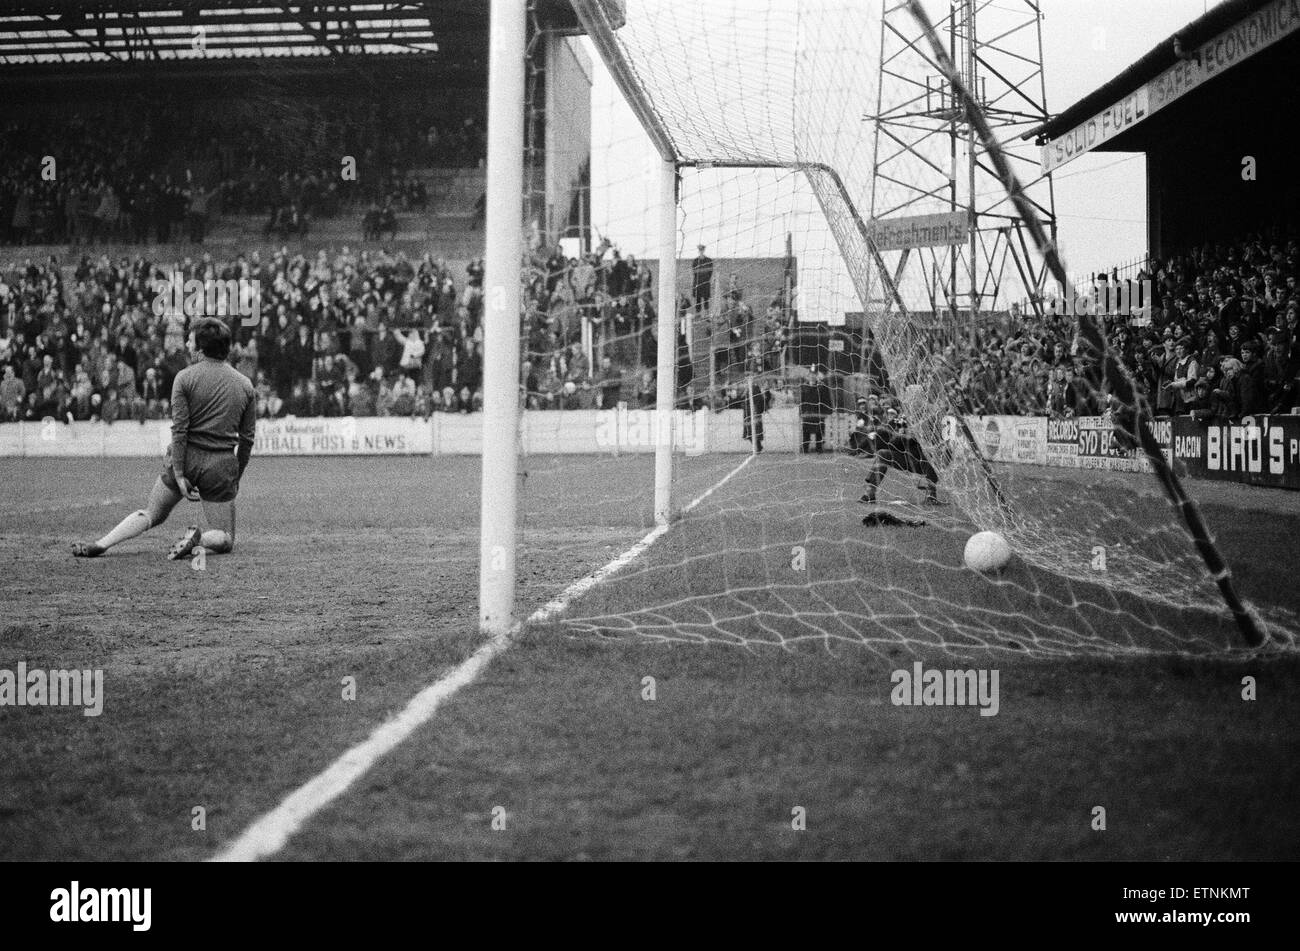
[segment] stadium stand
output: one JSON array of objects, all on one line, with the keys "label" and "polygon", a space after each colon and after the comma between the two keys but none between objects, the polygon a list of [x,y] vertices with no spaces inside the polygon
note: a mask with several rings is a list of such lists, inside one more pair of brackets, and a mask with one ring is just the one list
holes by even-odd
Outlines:
[{"label": "stadium stand", "polygon": [[[482,265],[474,260],[461,267],[427,253],[343,248],[309,253],[256,249],[219,260],[203,250],[165,267],[137,254],[84,253],[67,274],[56,258],[27,259],[0,272],[0,419],[146,419],[166,416],[171,379],[185,364],[185,315],[157,314],[155,285],[175,274],[188,281],[256,280],[261,290],[259,322],[250,328],[232,316],[237,342],[231,361],[257,384],[265,416],[426,415],[436,411],[471,412],[481,404],[482,340]],[[1157,262],[1136,276],[1153,289],[1150,309],[1102,316],[1106,334],[1153,401],[1157,414],[1231,418],[1287,410],[1300,402],[1300,245],[1277,234],[1189,250]],[[568,259],[556,248],[534,253],[526,295],[522,397],[530,409],[602,408],[617,402],[653,406],[654,307],[652,270],[606,242],[581,258]],[[1085,376],[1065,301],[1050,299],[1039,315],[1016,311],[1003,329],[983,328],[976,342],[930,339],[958,404],[975,414],[1086,416],[1104,412]],[[740,375],[755,372],[791,401],[799,380],[784,367],[782,309],[775,300],[761,321],[730,293],[711,315],[736,338],[710,402],[718,409],[730,404]],[[1081,298],[1103,300],[1111,280],[1100,274]]]},{"label": "stadium stand", "polygon": [[[164,418],[173,377],[186,363],[185,339],[190,318],[156,302],[159,287],[174,278],[207,282],[253,281],[260,290],[257,326],[245,326],[238,315],[229,317],[237,339],[231,361],[257,384],[265,416],[426,415],[434,411],[472,411],[481,404],[482,344],[482,264],[471,260],[459,277],[446,259],[344,248],[307,255],[283,248],[264,254],[256,250],[219,261],[206,251],[165,266],[143,257],[84,254],[69,271],[52,255],[44,261],[29,258],[0,271],[0,366],[7,368],[0,415],[5,421],[56,418],[66,421]],[[528,291],[526,400],[534,408],[590,408],[620,398],[625,380],[633,388],[654,357],[652,279],[649,268],[605,245],[580,259],[566,259],[557,250],[536,256]],[[584,322],[595,340],[590,361],[581,341]]]},{"label": "stadium stand", "polygon": [[[1295,237],[1252,235],[1235,242],[1202,246],[1155,262],[1136,276],[1135,287],[1149,281],[1152,295],[1150,306],[1131,314],[1101,313],[1106,336],[1147,393],[1157,415],[1199,414],[1230,418],[1269,412],[1286,412],[1299,403],[1297,377],[1300,372],[1300,298],[1296,286],[1300,255]],[[1067,302],[1051,298],[1040,316],[1017,310],[1005,330],[985,330],[974,345],[940,341],[951,390],[971,413],[1066,416],[1094,416],[1104,411],[1090,387],[1075,384],[1089,369],[1082,364]],[[1115,281],[1101,273],[1077,298],[1093,306],[1114,294]]]}]

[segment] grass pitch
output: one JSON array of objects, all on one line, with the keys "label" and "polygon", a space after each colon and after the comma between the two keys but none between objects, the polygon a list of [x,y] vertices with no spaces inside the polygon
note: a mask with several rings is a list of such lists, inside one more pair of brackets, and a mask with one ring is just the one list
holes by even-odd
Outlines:
[{"label": "grass pitch", "polygon": [[[968,528],[954,511],[933,513],[925,529],[863,529],[853,460],[762,457],[758,457],[625,573],[574,603],[563,619],[531,632],[289,843],[281,859],[587,858],[1294,859],[1300,852],[1300,820],[1284,807],[1300,781],[1300,667],[1288,650],[1255,657],[1232,647],[1234,632],[1221,616],[1149,603],[1023,568],[990,582],[956,568]],[[255,460],[241,493],[238,553],[195,568],[163,558],[186,515],[96,561],[73,561],[66,543],[100,534],[141,500],[158,467],[154,460],[0,460],[0,666],[104,668],[106,700],[99,718],[66,708],[0,707],[0,859],[205,859],[476,648],[478,461],[474,459]],[[649,529],[649,458],[527,460],[519,596],[525,614],[635,542]],[[1196,487],[1247,598],[1283,613],[1300,607],[1291,542],[1300,523],[1298,500],[1284,493]],[[893,706],[891,672],[919,661],[928,667],[999,668],[1002,697],[997,717],[970,708]],[[1027,476],[1021,491],[1074,499],[1092,495],[1138,522],[1170,518],[1148,477],[1046,472]],[[740,462],[737,456],[686,460],[679,494],[697,496]],[[1257,700],[1242,700],[1244,676],[1256,677]],[[356,700],[343,700],[345,677],[356,678]]]}]

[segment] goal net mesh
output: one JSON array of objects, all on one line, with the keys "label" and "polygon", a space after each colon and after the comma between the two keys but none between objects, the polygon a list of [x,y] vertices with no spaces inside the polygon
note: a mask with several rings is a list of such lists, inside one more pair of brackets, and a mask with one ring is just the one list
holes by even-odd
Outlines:
[{"label": "goal net mesh", "polygon": [[[630,0],[614,39],[641,96],[672,141],[680,161],[676,274],[678,325],[675,502],[688,511],[649,552],[574,604],[558,623],[573,634],[790,647],[805,643],[894,649],[1001,650],[1037,655],[1211,652],[1239,644],[1235,626],[1182,524],[1129,444],[1099,427],[1118,473],[1008,464],[1021,433],[1009,417],[1043,413],[1054,378],[1045,325],[1078,363],[1081,350],[1073,317],[1036,324],[1032,367],[1021,374],[1037,387],[1004,416],[974,417],[971,410],[1007,404],[1006,382],[979,373],[978,351],[1023,329],[988,319],[974,346],[917,267],[902,270],[896,294],[890,284],[900,252],[875,253],[868,241],[871,211],[905,201],[907,161],[918,179],[948,165],[947,154],[896,156],[890,181],[872,181],[877,148],[899,150],[863,118],[877,102],[880,5],[862,0],[714,0],[700,4]],[[595,143],[596,225],[622,252],[653,257],[657,156],[628,114]],[[926,479],[891,469],[872,505],[862,501],[870,459],[860,452],[861,410],[888,433],[909,435],[936,472],[941,506],[925,505]],[[979,529],[1003,534],[1016,556],[1005,572],[980,576],[961,563],[966,540]],[[609,355],[627,374],[653,368],[653,355],[604,329],[591,359]],[[1107,426],[1113,409],[1095,373],[1074,378]],[[1273,633],[1289,644],[1295,620],[1279,610],[1253,605]],[[949,211],[947,190],[930,204],[910,204],[909,215]],[[626,503],[629,487],[595,488]]]}]

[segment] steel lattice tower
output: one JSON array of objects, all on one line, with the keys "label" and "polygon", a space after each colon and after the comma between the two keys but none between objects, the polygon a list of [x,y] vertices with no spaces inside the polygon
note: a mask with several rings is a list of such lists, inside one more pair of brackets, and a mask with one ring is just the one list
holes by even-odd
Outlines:
[{"label": "steel lattice tower", "polygon": [[[967,329],[973,342],[979,318],[1023,298],[1040,312],[1047,269],[1030,254],[1021,218],[997,178],[976,135],[965,121],[904,2],[883,0],[876,110],[864,116],[876,129],[870,214],[873,220],[967,210],[973,223],[968,243],[889,252],[897,279],[914,288],[924,286],[933,314],[953,329]],[[947,15],[936,19],[936,29],[948,38],[949,51],[1025,185],[1025,192],[1055,243],[1057,228],[1051,177],[1040,172],[1039,150],[1021,136],[1050,117],[1046,109],[1040,0],[950,0]]]}]

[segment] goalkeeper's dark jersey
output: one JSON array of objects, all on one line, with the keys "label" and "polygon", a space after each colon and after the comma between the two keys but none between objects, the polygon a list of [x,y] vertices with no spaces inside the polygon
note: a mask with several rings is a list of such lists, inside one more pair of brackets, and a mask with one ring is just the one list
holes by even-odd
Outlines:
[{"label": "goalkeeper's dark jersey", "polygon": [[921,476],[931,481],[938,482],[938,474],[927,458],[919,441],[907,433],[905,419],[901,416],[891,423],[883,421],[878,415],[866,412],[857,412],[855,418],[854,447],[868,453],[887,466]]},{"label": "goalkeeper's dark jersey", "polygon": [[248,378],[224,361],[204,357],[176,374],[172,392],[172,456],[175,465],[184,472],[187,450],[191,448],[214,453],[234,452],[239,456],[241,471],[246,466],[254,441],[257,406],[255,389]]}]

